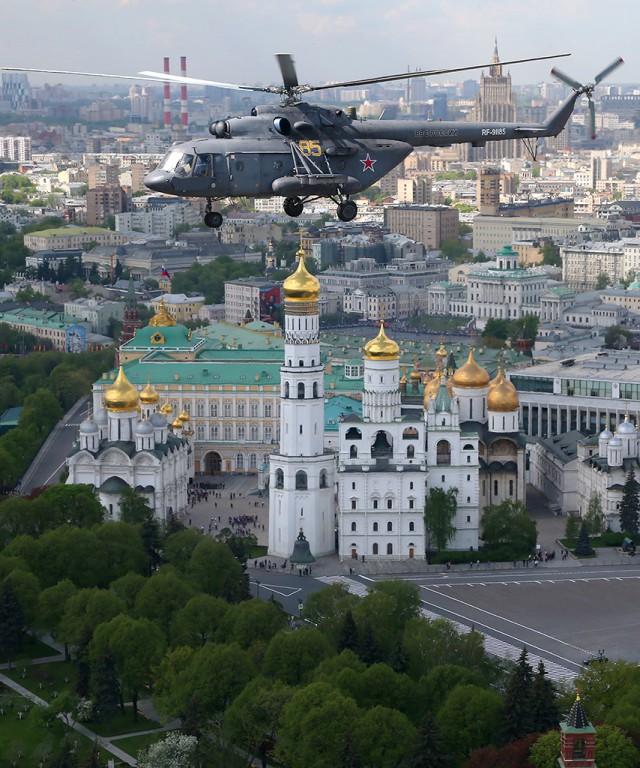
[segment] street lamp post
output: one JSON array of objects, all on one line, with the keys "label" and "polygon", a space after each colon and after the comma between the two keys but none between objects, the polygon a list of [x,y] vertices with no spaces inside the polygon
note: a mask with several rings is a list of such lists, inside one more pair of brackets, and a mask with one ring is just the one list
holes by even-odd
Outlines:
[{"label": "street lamp post", "polygon": [[256,580],[256,597],[259,598],[260,596],[260,588],[261,582],[258,580]]},{"label": "street lamp post", "polygon": [[302,600],[299,600],[298,603],[299,617],[301,620],[302,616],[302,612],[304,607]]}]

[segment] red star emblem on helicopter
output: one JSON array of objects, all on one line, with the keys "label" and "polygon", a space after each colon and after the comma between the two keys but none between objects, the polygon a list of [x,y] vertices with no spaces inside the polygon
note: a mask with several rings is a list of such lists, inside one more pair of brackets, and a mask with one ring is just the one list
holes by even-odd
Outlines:
[{"label": "red star emblem on helicopter", "polygon": [[364,160],[360,160],[363,164],[363,171],[370,170],[374,173],[374,165],[377,161],[376,159],[372,159],[368,152]]}]

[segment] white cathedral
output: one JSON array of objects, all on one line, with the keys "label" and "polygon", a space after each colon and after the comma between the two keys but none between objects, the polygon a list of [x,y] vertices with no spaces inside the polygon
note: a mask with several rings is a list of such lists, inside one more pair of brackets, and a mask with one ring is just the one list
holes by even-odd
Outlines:
[{"label": "white cathedral", "polygon": [[102,395],[94,391],[94,418],[90,414],[80,425],[78,443],[67,459],[68,473],[67,484],[91,484],[111,518],[120,519],[120,494],[126,485],[135,489],[147,500],[157,519],[166,520],[170,515],[181,516],[187,511],[187,491],[189,482],[193,477],[193,453],[190,438],[192,434],[188,427],[189,415],[184,413],[169,421],[173,408],[166,404],[159,406],[159,394],[149,382],[140,392],[128,379],[121,365],[117,377]]},{"label": "white cathedral", "polygon": [[516,390],[500,370],[494,379],[474,360],[472,348],[465,364],[458,369],[443,347],[438,351],[436,370],[430,378],[415,369],[408,378],[401,374],[399,345],[387,337],[383,324],[376,338],[365,344],[362,416],[350,415],[340,420],[338,452],[325,448],[323,372],[319,340],[319,281],[307,271],[301,251],[297,270],[284,282],[285,332],[284,364],[281,369],[281,441],[278,453],[270,455],[269,554],[289,558],[298,534],[302,531],[315,557],[334,553],[337,547],[340,558],[392,560],[422,558],[430,545],[424,521],[424,507],[431,488],[457,489],[455,532],[450,549],[478,549],[481,509],[508,499],[525,501],[524,438],[519,429],[519,402]]}]

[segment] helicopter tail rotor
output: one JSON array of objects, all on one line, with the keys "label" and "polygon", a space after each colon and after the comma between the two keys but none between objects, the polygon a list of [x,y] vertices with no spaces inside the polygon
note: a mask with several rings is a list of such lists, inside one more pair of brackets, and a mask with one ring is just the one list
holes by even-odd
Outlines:
[{"label": "helicopter tail rotor", "polygon": [[622,58],[618,57],[609,65],[602,70],[594,79],[592,83],[583,84],[575,80],[556,68],[551,69],[551,74],[559,80],[573,89],[576,93],[585,95],[588,99],[590,135],[592,140],[596,138],[595,125],[595,107],[592,96],[596,86],[620,66],[625,62]]}]

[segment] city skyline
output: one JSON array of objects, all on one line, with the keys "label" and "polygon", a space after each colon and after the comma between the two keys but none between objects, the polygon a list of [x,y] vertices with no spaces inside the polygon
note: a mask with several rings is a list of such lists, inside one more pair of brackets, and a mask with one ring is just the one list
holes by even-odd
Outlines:
[{"label": "city skyline", "polygon": [[[619,55],[627,62],[610,83],[640,83],[640,60],[636,53],[634,23],[621,24],[614,35],[602,35],[605,23],[616,21],[592,0],[559,4],[544,0],[531,4],[494,0],[480,12],[470,0],[451,3],[435,2],[428,9],[418,0],[406,0],[393,7],[379,0],[351,3],[346,12],[339,0],[318,0],[312,5],[292,0],[283,14],[276,14],[268,4],[254,0],[240,0],[224,9],[201,0],[118,0],[111,4],[89,0],[77,4],[62,0],[11,0],[3,10],[4,30],[24,31],[28,20],[27,34],[5,34],[1,65],[134,75],[141,70],[162,70],[162,58],[169,55],[173,74],[179,74],[179,56],[187,55],[189,76],[242,84],[278,84],[280,76],[273,54],[280,51],[293,54],[301,83],[315,83],[371,77],[410,70],[472,66],[490,63],[496,38],[502,60],[570,53],[570,58],[516,65],[510,69],[515,85],[550,80],[550,68],[555,65],[580,81],[586,82]],[[616,6],[617,16],[630,21],[639,14],[631,0],[624,0]],[[31,84],[79,81],[65,76],[29,74]],[[479,70],[452,76],[456,80],[480,78]]]}]

